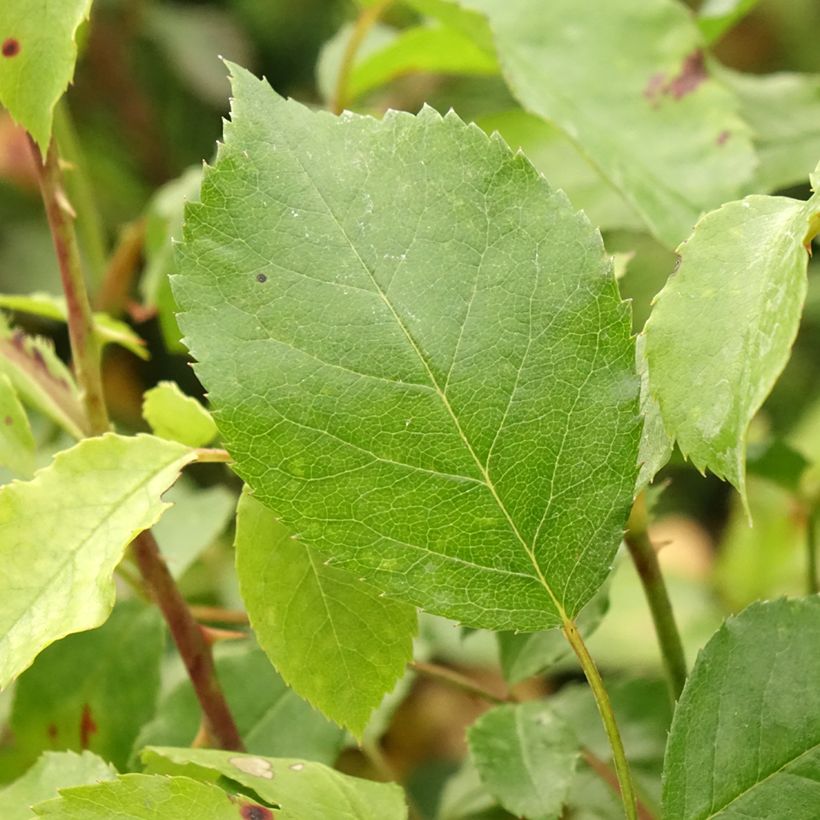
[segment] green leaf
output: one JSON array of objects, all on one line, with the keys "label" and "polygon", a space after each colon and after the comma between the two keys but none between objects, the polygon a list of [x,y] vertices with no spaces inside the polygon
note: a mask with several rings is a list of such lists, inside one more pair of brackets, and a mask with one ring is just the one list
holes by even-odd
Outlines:
[{"label": "green leaf", "polygon": [[10,785],[0,790],[0,815],[5,820],[28,820],[36,816],[31,808],[35,804],[57,797],[58,790],[64,788],[113,779],[116,775],[116,770],[95,754],[85,751],[79,754],[72,752],[50,752],[46,751],[39,759],[23,776]]},{"label": "green leaf", "polygon": [[156,522],[166,507],[160,497],[195,455],[190,449],[149,436],[124,437],[109,434],[83,441],[72,448],[58,453],[51,465],[39,471],[29,483],[15,482],[0,488],[0,564],[5,569],[0,584],[0,689],[20,674],[46,646],[68,634],[94,628],[105,621],[115,601],[112,574],[130,540]]},{"label": "green leaf", "polygon": [[524,704],[499,706],[486,713],[468,731],[470,753],[485,787],[510,813],[538,820],[560,817],[579,755],[579,743],[572,730],[544,701],[532,701]]},{"label": "green leaf", "polygon": [[697,19],[698,25],[707,43],[712,44],[718,40],[757,5],[758,0],[705,0],[698,10]]},{"label": "green leaf", "polygon": [[90,786],[82,786],[61,790],[61,797],[35,806],[35,815],[59,820],[179,820],[182,816],[200,820],[236,820],[255,816],[248,811],[255,806],[267,813],[256,815],[262,818],[271,818],[271,811],[244,797],[230,795],[214,784],[201,782],[185,777],[168,777],[157,775],[129,774],[112,781]]},{"label": "green leaf", "polygon": [[34,461],[35,443],[27,415],[21,404],[14,386],[8,376],[0,370],[0,467],[6,467],[14,474],[24,477],[30,477],[34,470]]},{"label": "green leaf", "polygon": [[196,448],[204,447],[213,441],[217,434],[216,426],[209,412],[194,398],[184,394],[174,381],[162,381],[144,394],[142,412],[144,418],[156,436]]},{"label": "green leaf", "polygon": [[40,337],[28,336],[21,331],[10,328],[0,313],[0,371],[6,374],[23,400],[50,418],[58,425],[76,439],[82,438],[87,431],[87,424],[76,384],[72,375],[55,353],[51,341]]},{"label": "green leaf", "polygon": [[664,428],[699,470],[709,469],[719,477],[730,481],[745,498],[745,445],[748,425],[768,394],[787,361],[797,332],[806,291],[807,233],[820,210],[820,194],[805,202],[779,197],[752,196],[725,205],[702,218],[688,241],[680,249],[680,266],[659,295],[645,329],[650,394],[658,404]]},{"label": "green leaf", "polygon": [[702,818],[788,818],[792,820],[815,820],[820,796],[820,654],[807,648],[820,646],[820,596],[802,599],[757,603],[727,620],[700,654],[675,711],[664,764],[663,807],[666,820]]},{"label": "green leaf", "polygon": [[737,116],[737,102],[726,89],[710,77],[704,63],[701,38],[690,11],[674,0],[629,0],[594,5],[570,0],[469,0],[464,4],[487,13],[505,77],[522,107],[560,127],[641,216],[654,235],[672,248],[690,232],[700,213],[739,195],[752,176],[755,160],[745,124]]},{"label": "green leaf", "polygon": [[92,0],[53,0],[33,7],[30,0],[3,0],[0,10],[0,101],[18,123],[28,130],[43,152],[47,150],[51,135],[54,107],[73,77],[77,53],[75,38],[78,27],[89,16]]},{"label": "green leaf", "polygon": [[[65,297],[42,292],[36,292],[27,295],[9,294],[0,294],[0,307],[19,312],[29,313],[49,319],[66,322],[68,314]],[[98,312],[93,315],[95,333],[102,345],[109,343],[117,344],[145,360],[149,359],[150,355],[143,341],[127,323],[115,319],[104,313]]]},{"label": "green leaf", "polygon": [[495,54],[495,48],[493,42],[493,35],[484,15],[467,8],[468,4],[455,2],[451,0],[406,0],[407,5],[411,6],[424,15],[437,20],[446,26],[466,36],[488,54]]},{"label": "green leaf", "polygon": [[[509,685],[514,685],[543,672],[572,652],[560,628],[531,633],[497,632],[501,668],[505,679]],[[584,638],[593,633],[609,609],[608,589],[604,585],[593,598],[579,613],[576,620],[576,625]]]},{"label": "green leaf", "polygon": [[120,769],[126,768],[133,744],[141,727],[153,715],[160,684],[160,663],[164,646],[164,633],[162,619],[157,609],[133,601],[115,607],[108,621],[98,629],[70,636],[46,649],[18,679],[10,722],[16,741],[18,759],[28,766],[46,749],[87,749],[100,755]]},{"label": "green leaf", "polygon": [[636,495],[650,483],[661,468],[670,460],[674,445],[674,439],[667,432],[658,402],[650,392],[648,364],[646,360],[646,334],[640,334],[636,340],[636,367],[641,378],[641,413],[643,417],[643,425],[638,457],[639,475],[636,484]]},{"label": "green leaf", "polygon": [[201,204],[190,206],[174,291],[184,311],[179,317],[237,472],[293,533],[338,565],[399,599],[475,626],[533,631],[554,626],[581,609],[607,575],[633,496],[638,439],[637,390],[628,309],[620,300],[600,235],[519,155],[450,114],[443,118],[427,107],[417,117],[392,111],[381,121],[349,114],[338,119],[284,100],[245,71],[234,67],[234,107],[216,166],[206,174]]},{"label": "green leaf", "polygon": [[759,163],[756,175],[757,188],[767,192],[802,184],[815,166],[820,155],[820,74],[779,73],[764,75],[743,74],[721,67],[717,74],[718,78],[733,91],[740,101],[742,115],[751,128]]},{"label": "green leaf", "polygon": [[246,492],[241,498],[237,516],[237,570],[242,596],[258,641],[284,680],[301,696],[360,738],[373,711],[400,679],[413,653],[412,639],[418,627],[415,608],[380,596],[378,592],[342,570],[325,566],[321,557],[308,547],[292,539],[286,527],[277,521],[273,513]]},{"label": "green leaf", "polygon": [[[277,675],[264,653],[249,641],[238,645],[217,645],[215,663],[219,680],[247,750],[256,754],[305,758],[331,764],[336,760],[344,738],[343,731],[328,721],[305,702]],[[135,748],[151,745],[190,745],[196,736],[200,725],[201,711],[189,681],[185,677],[161,703],[153,720],[144,726],[135,744]]]},{"label": "green leaf", "polygon": [[312,820],[316,818],[332,818],[336,820],[401,820],[407,817],[407,809],[402,791],[396,784],[380,783],[348,776],[319,763],[288,758],[271,758],[218,750],[158,747],[149,747],[141,754],[148,770],[196,772],[198,776],[224,776],[252,790],[261,800],[280,806],[275,815],[282,820]]}]

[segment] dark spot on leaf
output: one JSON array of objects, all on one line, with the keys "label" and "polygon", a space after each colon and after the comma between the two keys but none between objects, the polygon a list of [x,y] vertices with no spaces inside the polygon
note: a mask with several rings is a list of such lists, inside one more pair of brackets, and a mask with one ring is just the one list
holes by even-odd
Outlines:
[{"label": "dark spot on leaf", "polygon": [[724,145],[731,135],[728,130],[721,131],[716,139],[716,145],[720,146]]},{"label": "dark spot on leaf", "polygon": [[678,100],[697,89],[707,78],[703,50],[697,49],[686,57],[678,74],[670,80],[664,88],[664,92],[671,95],[674,99]]},{"label": "dark spot on leaf", "polygon": [[272,820],[274,816],[273,812],[267,808],[257,804],[248,804],[240,808],[240,814],[243,820]]},{"label": "dark spot on leaf", "polygon": [[259,283],[263,283],[267,281],[267,277],[265,273],[261,273],[257,274],[256,279]]},{"label": "dark spot on leaf", "polygon": [[87,749],[92,735],[97,733],[98,729],[97,725],[92,716],[89,705],[85,703],[80,720],[80,744],[82,749]]},{"label": "dark spot on leaf", "polygon": [[7,415],[4,419],[4,424],[8,426],[12,425],[13,421],[12,417]]},{"label": "dark spot on leaf", "polygon": [[52,741],[56,740],[58,734],[58,730],[56,724],[50,722],[47,727],[47,732],[48,736]]},{"label": "dark spot on leaf", "polygon": [[10,58],[16,56],[20,50],[20,44],[17,39],[9,37],[2,43],[2,53],[4,57]]},{"label": "dark spot on leaf", "polygon": [[651,76],[643,92],[644,97],[651,102],[656,104],[657,98],[663,91],[665,76],[663,73],[658,72]]}]

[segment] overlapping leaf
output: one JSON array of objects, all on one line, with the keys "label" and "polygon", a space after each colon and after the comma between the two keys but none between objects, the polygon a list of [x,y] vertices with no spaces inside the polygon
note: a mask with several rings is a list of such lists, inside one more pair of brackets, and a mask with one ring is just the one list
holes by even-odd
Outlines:
[{"label": "overlapping leaf", "polygon": [[451,114],[443,118],[428,108],[416,117],[394,112],[381,121],[352,115],[336,118],[283,100],[242,69],[234,69],[234,107],[216,166],[206,174],[200,205],[190,206],[175,291],[183,312],[180,319],[237,471],[293,532],[341,567],[412,604],[482,627],[532,630],[553,626],[588,602],[608,572],[632,498],[638,438],[637,383],[627,310],[620,300],[599,234],[517,154]]}]

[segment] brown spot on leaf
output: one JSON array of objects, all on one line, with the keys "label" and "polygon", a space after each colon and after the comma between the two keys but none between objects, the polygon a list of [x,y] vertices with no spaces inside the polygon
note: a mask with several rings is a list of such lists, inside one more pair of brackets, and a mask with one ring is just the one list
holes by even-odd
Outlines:
[{"label": "brown spot on leaf", "polygon": [[728,130],[722,130],[718,135],[716,139],[716,143],[719,147],[725,144],[731,135]]},{"label": "brown spot on leaf", "polygon": [[704,55],[702,50],[698,49],[688,55],[683,62],[680,72],[668,82],[663,91],[677,100],[696,90],[708,77],[705,67]]},{"label": "brown spot on leaf", "polygon": [[257,804],[248,804],[241,807],[240,814],[243,820],[271,820],[274,818],[274,814],[270,809]]},{"label": "brown spot on leaf", "polygon": [[80,744],[82,749],[87,749],[89,745],[92,736],[98,732],[98,727],[92,716],[89,705],[85,704],[81,715],[80,724]]},{"label": "brown spot on leaf", "polygon": [[16,56],[20,50],[20,44],[17,39],[10,37],[2,43],[2,53],[4,57],[10,58]]},{"label": "brown spot on leaf", "polygon": [[663,91],[665,76],[662,72],[657,72],[651,76],[643,92],[643,96],[652,103],[656,102],[657,98]]},{"label": "brown spot on leaf", "polygon": [[4,419],[4,424],[7,426],[11,426],[13,423],[13,419],[11,416],[7,415]]},{"label": "brown spot on leaf", "polygon": [[57,725],[53,723],[49,723],[46,730],[48,736],[51,741],[56,741],[58,733]]}]

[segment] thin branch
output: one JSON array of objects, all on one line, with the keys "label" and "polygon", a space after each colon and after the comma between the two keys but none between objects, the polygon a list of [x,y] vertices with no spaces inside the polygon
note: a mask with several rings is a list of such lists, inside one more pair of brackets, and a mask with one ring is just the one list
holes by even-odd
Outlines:
[{"label": "thin branch", "polygon": [[217,448],[197,448],[196,453],[197,461],[201,463],[227,463],[233,461],[230,455],[226,450]]},{"label": "thin branch", "polygon": [[635,501],[625,537],[625,541],[635,566],[645,593],[654,624],[666,673],[670,694],[673,704],[679,699],[687,677],[687,666],[683,647],[666,586],[659,564],[656,552],[648,536],[645,496],[642,492]]},{"label": "thin branch", "polygon": [[199,621],[205,621],[238,625],[249,625],[249,620],[247,613],[237,610],[230,610],[215,606],[197,605],[192,605],[190,608],[191,614]]},{"label": "thin branch", "polygon": [[502,704],[516,701],[509,695],[502,697],[497,695],[466,676],[448,668],[435,664],[415,661],[410,665],[414,671],[426,677],[444,682],[468,694],[482,699],[494,704]]}]

